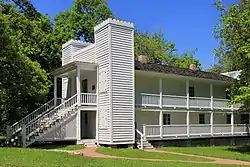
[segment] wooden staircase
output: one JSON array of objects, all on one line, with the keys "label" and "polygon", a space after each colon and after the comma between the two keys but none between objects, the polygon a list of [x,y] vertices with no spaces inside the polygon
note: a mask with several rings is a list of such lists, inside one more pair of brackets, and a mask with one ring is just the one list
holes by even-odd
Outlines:
[{"label": "wooden staircase", "polygon": [[[77,114],[78,109],[77,102],[77,95],[75,95],[70,98],[59,105],[55,107],[52,108],[51,106],[46,110],[37,110],[32,113],[29,115],[30,117],[26,117],[20,121],[11,126],[12,127],[8,130],[10,134],[7,139],[5,143],[5,145],[9,146],[18,147],[27,147],[40,139],[44,136],[49,133],[76,114]],[[27,123],[27,120],[31,120],[29,121]],[[33,119],[29,118],[33,117]]]},{"label": "wooden staircase", "polygon": [[137,139],[136,142],[138,150],[139,149],[143,149],[141,150],[146,149],[154,149],[154,147],[150,144],[152,143],[149,143],[143,133],[141,132],[137,129],[136,128],[136,132],[140,135],[140,139]]}]

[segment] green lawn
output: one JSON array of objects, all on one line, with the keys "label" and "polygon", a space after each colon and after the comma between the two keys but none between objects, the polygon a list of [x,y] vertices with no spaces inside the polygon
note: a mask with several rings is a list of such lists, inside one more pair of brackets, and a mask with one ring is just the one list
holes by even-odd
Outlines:
[{"label": "green lawn", "polygon": [[43,149],[48,149],[63,150],[80,150],[84,148],[84,146],[82,145],[47,145],[43,146],[39,146],[38,148]]},{"label": "green lawn", "polygon": [[160,148],[161,150],[165,150],[169,151],[185,153],[201,155],[215,157],[231,159],[237,160],[250,161],[250,148],[248,147],[235,147],[219,146],[216,146],[212,147],[168,147]]},{"label": "green lawn", "polygon": [[0,136],[0,140],[5,139],[5,137],[4,136]]},{"label": "green lawn", "polygon": [[40,167],[119,167],[153,167],[202,167],[235,167],[235,165],[220,165],[212,164],[180,163],[160,162],[138,161],[131,160],[115,159],[103,159],[89,158],[78,155],[70,155],[66,153],[53,152],[49,152],[45,150],[33,149],[9,148],[0,148],[0,166],[3,167],[35,167],[33,166]]},{"label": "green lawn", "polygon": [[111,155],[125,157],[142,158],[158,159],[175,160],[182,160],[199,161],[211,161],[207,159],[193,157],[177,155],[172,154],[168,154],[152,152],[148,152],[136,149],[116,149],[101,147],[99,148],[98,148],[97,152],[102,153],[107,155]]}]

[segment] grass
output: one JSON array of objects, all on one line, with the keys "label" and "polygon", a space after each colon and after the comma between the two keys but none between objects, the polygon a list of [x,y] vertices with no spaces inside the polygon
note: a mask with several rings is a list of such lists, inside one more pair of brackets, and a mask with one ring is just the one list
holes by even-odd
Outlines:
[{"label": "grass", "polygon": [[207,156],[222,158],[224,158],[236,160],[250,161],[250,147],[245,146],[239,147],[220,146],[215,146],[213,147],[168,147],[160,148],[161,150],[165,150],[169,151],[185,153],[192,154]]},{"label": "grass", "polygon": [[[9,148],[0,148],[0,166],[3,167],[35,167],[33,166],[40,167],[118,167],[116,166],[123,167],[128,167],[126,166],[135,167],[202,167],[235,167],[235,165],[228,165],[206,164],[187,163],[161,162],[154,162],[134,160],[112,159],[103,159],[89,158],[77,155],[70,155],[66,153],[50,152],[45,150],[35,149],[10,148]],[[242,166],[237,166],[240,167]]]},{"label": "grass", "polygon": [[6,138],[4,136],[0,136],[0,140],[2,140]]},{"label": "grass", "polygon": [[48,149],[63,150],[67,150],[71,151],[72,150],[80,150],[84,148],[84,146],[82,145],[46,145],[44,146],[40,146],[37,148],[44,149]]},{"label": "grass", "polygon": [[99,147],[101,148],[98,148],[97,152],[108,155],[118,156],[123,157],[142,158],[158,159],[169,160],[182,160],[199,161],[210,161],[210,160],[202,158],[193,157],[170,154],[166,154],[153,152],[148,152],[136,149],[115,149],[103,147]]}]

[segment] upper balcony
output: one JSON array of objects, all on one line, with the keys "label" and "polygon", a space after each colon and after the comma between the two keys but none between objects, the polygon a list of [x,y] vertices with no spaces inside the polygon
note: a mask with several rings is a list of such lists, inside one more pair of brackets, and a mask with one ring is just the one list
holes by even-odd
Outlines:
[{"label": "upper balcony", "polygon": [[139,107],[161,108],[171,108],[178,109],[176,108],[189,109],[199,109],[220,110],[235,110],[239,109],[240,105],[232,105],[231,107],[226,99],[222,99],[210,97],[211,98],[203,97],[192,97],[182,96],[172,95],[168,95],[152,94],[142,93],[140,94],[136,94],[136,106]]},{"label": "upper balcony", "polygon": [[231,82],[223,81],[214,79],[210,79],[194,77],[161,73],[158,73],[150,71],[142,71],[136,70],[135,86],[136,99],[135,103],[137,107],[148,107],[149,109],[156,108],[188,109],[205,110],[229,110],[231,111],[238,110],[241,104],[233,105],[229,105],[227,98],[226,89],[230,87]]}]

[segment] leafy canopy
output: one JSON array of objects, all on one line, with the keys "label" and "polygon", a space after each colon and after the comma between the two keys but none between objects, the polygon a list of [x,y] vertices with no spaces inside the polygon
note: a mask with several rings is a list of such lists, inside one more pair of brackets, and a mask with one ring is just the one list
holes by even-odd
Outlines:
[{"label": "leafy canopy", "polygon": [[227,70],[242,70],[239,81],[236,81],[231,89],[231,103],[243,103],[244,105],[243,110],[250,110],[250,32],[249,34],[250,26],[250,0],[240,0],[239,3],[234,4],[227,8],[224,6],[221,0],[216,0],[215,3],[217,9],[220,13],[219,21],[216,25],[214,31],[215,37],[220,43],[220,47],[215,50],[215,55],[223,60],[221,64],[223,69],[224,68]]}]

